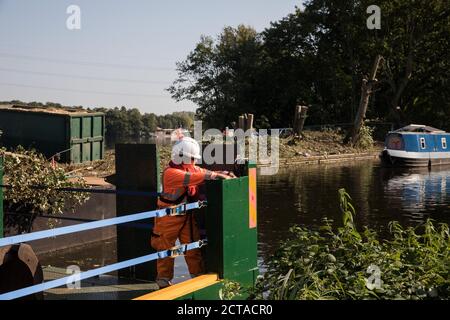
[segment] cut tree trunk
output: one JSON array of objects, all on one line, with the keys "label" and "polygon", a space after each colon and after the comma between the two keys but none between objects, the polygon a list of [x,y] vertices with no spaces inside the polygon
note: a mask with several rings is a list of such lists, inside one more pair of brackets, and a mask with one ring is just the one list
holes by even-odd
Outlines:
[{"label": "cut tree trunk", "polygon": [[354,145],[358,142],[359,138],[360,130],[364,122],[369,102],[373,89],[377,82],[376,77],[378,70],[383,59],[379,54],[375,60],[369,79],[363,79],[361,90],[361,97],[358,111],[355,119],[354,124],[349,136],[346,140],[351,142],[352,145]]},{"label": "cut tree trunk", "polygon": [[304,106],[302,106],[301,109],[299,123],[299,129],[298,134],[301,135],[303,130],[304,126],[307,116],[308,107]]},{"label": "cut tree trunk", "polygon": [[244,116],[239,116],[238,122],[239,128],[240,129],[244,130],[245,132],[245,120]]},{"label": "cut tree trunk", "polygon": [[306,118],[307,116],[308,107],[304,106],[297,106],[295,107],[294,124],[293,128],[294,130],[294,134],[297,136],[301,136]]},{"label": "cut tree trunk", "polygon": [[253,130],[254,115],[252,114],[248,114],[247,123],[247,130]]}]

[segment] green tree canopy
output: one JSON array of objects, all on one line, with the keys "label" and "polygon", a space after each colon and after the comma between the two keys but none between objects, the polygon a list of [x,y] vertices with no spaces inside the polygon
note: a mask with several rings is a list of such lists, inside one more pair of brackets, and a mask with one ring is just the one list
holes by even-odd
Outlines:
[{"label": "green tree canopy", "polygon": [[447,0],[381,0],[376,3],[381,9],[381,30],[368,30],[366,22],[370,15],[366,11],[373,2],[366,0],[309,0],[304,5],[304,10],[298,9],[279,21],[273,23],[261,33],[242,25],[235,28],[228,27],[216,38],[203,36],[185,61],[178,63],[178,76],[169,90],[176,100],[189,100],[198,105],[197,115],[211,126],[220,127],[228,125],[243,113],[254,113],[258,123],[274,126],[291,126],[295,104],[300,103],[311,106],[308,122],[316,124],[323,123],[352,122],[359,103],[362,79],[369,73],[375,57],[379,54],[386,59],[378,77],[379,86],[371,100],[368,116],[396,122],[400,125],[409,122],[424,122],[448,129],[450,116],[448,70],[450,60],[449,47],[450,31],[449,6]]}]

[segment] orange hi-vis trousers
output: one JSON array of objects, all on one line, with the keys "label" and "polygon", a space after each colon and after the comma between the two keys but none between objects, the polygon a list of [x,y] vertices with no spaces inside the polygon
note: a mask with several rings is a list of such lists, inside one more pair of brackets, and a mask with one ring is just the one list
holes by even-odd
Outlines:
[{"label": "orange hi-vis trousers", "polygon": [[[200,240],[200,235],[199,230],[192,213],[185,216],[168,216],[160,218],[155,218],[155,224],[151,241],[152,247],[159,251],[165,250],[175,246],[177,238],[181,244],[186,244]],[[200,249],[194,249],[186,252],[184,257],[188,266],[189,272],[192,275],[199,275],[204,273],[204,268]],[[170,258],[159,259],[157,262],[157,279],[172,280],[174,273],[174,259],[169,257]]]},{"label": "orange hi-vis trousers", "polygon": [[[158,207],[161,208],[172,206],[171,201],[178,202],[186,202],[188,198],[198,198],[199,194],[199,187],[205,180],[214,179],[216,173],[201,168],[194,165],[176,165],[170,163],[163,173],[163,191],[161,196],[158,200]],[[159,218],[155,218],[155,222],[151,242],[152,247],[158,251],[166,250],[175,246],[177,238],[183,244],[188,244],[200,240],[200,233],[196,222],[192,212],[184,216],[167,216]],[[186,251],[185,257],[188,268],[191,275],[199,275],[204,273],[204,268],[200,249]],[[172,280],[174,272],[174,258],[165,258],[157,261],[157,279]]]}]

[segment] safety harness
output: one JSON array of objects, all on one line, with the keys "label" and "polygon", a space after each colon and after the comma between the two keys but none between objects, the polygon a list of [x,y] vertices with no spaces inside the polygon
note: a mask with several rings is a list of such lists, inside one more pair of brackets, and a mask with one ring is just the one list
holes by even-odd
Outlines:
[{"label": "safety harness", "polygon": [[[164,193],[159,196],[159,200],[169,205],[174,206],[178,206],[183,203],[183,201],[187,196],[187,202],[196,201],[194,197],[190,197],[188,192],[189,190],[188,186],[184,186],[184,191],[178,198],[174,200],[168,199],[164,197]],[[177,212],[171,216],[180,215],[178,216],[184,215],[185,219],[179,231],[178,238],[180,238],[181,231],[183,230],[189,219],[190,221],[190,237],[192,242],[194,241],[193,236],[193,230],[194,214],[189,211]],[[177,165],[170,161],[169,164],[169,168],[177,169],[186,172],[181,166]]]}]

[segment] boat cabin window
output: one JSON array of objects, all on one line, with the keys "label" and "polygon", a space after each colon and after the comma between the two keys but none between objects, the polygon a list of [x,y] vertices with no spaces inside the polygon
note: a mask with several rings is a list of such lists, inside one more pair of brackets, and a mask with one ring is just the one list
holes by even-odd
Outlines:
[{"label": "boat cabin window", "polygon": [[397,135],[390,135],[387,140],[387,147],[388,149],[397,150],[403,150],[404,148],[403,140],[401,136]]},{"label": "boat cabin window", "polygon": [[446,138],[441,138],[442,147],[443,149],[447,149],[447,143]]},{"label": "boat cabin window", "polygon": [[420,138],[420,143],[421,149],[426,149],[426,145],[425,138]]}]

